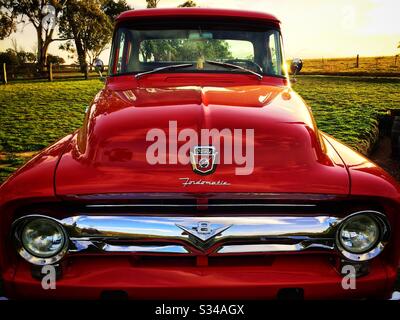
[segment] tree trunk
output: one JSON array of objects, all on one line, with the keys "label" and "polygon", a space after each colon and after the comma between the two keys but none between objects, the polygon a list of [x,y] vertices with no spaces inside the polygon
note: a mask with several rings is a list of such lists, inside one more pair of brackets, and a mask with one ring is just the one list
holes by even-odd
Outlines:
[{"label": "tree trunk", "polygon": [[41,60],[43,64],[43,66],[47,66],[47,56],[48,50],[50,43],[47,41],[45,41],[41,49]]},{"label": "tree trunk", "polygon": [[75,39],[75,44],[78,56],[78,60],[79,62],[81,72],[85,73],[87,69],[86,57],[86,53],[80,40],[81,39]]},{"label": "tree trunk", "polygon": [[41,22],[36,28],[38,45],[37,52],[37,61],[38,69],[39,73],[43,74],[45,72],[45,68],[47,65],[47,57],[49,46],[52,41],[52,36],[53,32],[52,30],[48,36],[47,34],[45,39],[44,41],[42,37],[43,29]]},{"label": "tree trunk", "polygon": [[45,60],[43,57],[43,52],[42,47],[43,49],[42,29],[42,25],[40,23],[39,26],[36,27],[37,37],[37,60],[38,70],[41,75],[44,71],[45,65]]},{"label": "tree trunk", "polygon": [[71,28],[74,39],[76,49],[78,57],[78,61],[80,66],[80,71],[86,75],[87,69],[86,56],[86,52],[79,36],[78,29],[73,19],[70,19],[69,23],[70,23]]},{"label": "tree trunk", "polygon": [[89,76],[88,66],[89,65],[85,64],[84,76],[85,80],[88,80]]}]

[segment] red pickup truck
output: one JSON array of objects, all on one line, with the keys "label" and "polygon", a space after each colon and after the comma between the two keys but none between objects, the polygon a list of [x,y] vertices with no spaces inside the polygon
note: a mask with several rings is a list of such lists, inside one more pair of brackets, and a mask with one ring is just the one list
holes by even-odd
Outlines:
[{"label": "red pickup truck", "polygon": [[[95,97],[87,111],[83,127],[44,150],[6,181],[0,189],[0,267],[6,295],[10,298],[71,298],[94,299],[116,296],[135,299],[165,299],[389,298],[393,290],[400,254],[400,206],[399,187],[391,177],[375,164],[318,129],[309,107],[291,88],[284,56],[279,19],[267,13],[194,8],[126,11],[117,18],[105,86]],[[48,271],[55,270],[55,286],[42,286]],[[299,60],[292,66],[295,73],[302,66]]]}]

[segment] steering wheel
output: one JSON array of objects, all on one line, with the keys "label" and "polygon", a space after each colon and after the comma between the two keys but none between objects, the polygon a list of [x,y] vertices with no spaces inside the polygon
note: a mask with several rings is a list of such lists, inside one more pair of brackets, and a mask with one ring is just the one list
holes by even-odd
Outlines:
[{"label": "steering wheel", "polygon": [[[257,63],[250,60],[244,59],[233,59],[225,61],[227,63],[241,65],[245,64],[245,68],[253,70],[261,73],[263,72],[263,68],[258,64]],[[254,70],[255,69],[257,70]]]}]

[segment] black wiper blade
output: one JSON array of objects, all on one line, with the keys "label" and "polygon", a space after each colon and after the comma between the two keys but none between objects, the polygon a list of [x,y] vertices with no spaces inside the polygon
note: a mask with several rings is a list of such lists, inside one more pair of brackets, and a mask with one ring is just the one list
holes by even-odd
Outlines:
[{"label": "black wiper blade", "polygon": [[213,61],[211,60],[206,60],[205,62],[210,64],[224,67],[228,68],[241,70],[251,74],[256,75],[260,80],[264,77],[262,75],[256,72],[251,70],[237,65],[224,62]]},{"label": "black wiper blade", "polygon": [[138,79],[143,76],[149,74],[160,72],[167,70],[172,69],[184,68],[193,66],[193,64],[188,63],[186,64],[168,65],[168,66],[156,68],[151,70],[135,74],[135,78]]}]

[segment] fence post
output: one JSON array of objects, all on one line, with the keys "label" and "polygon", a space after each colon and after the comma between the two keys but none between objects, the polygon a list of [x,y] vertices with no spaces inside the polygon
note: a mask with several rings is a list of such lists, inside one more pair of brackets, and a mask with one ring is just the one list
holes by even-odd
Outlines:
[{"label": "fence post", "polygon": [[48,79],[51,83],[53,80],[53,64],[51,63],[49,63],[48,68]]},{"label": "fence post", "polygon": [[7,76],[6,67],[6,63],[3,63],[3,83],[6,84],[7,84]]},{"label": "fence post", "polygon": [[356,68],[359,68],[359,54],[357,54],[356,63]]},{"label": "fence post", "polygon": [[85,70],[84,75],[85,80],[87,80],[89,77],[89,72],[87,63],[85,63],[84,72]]}]

